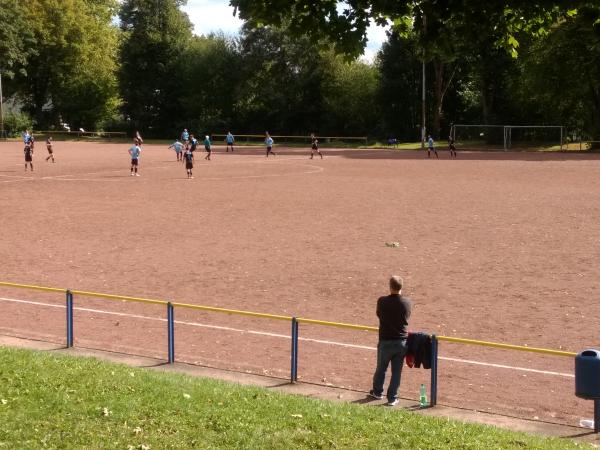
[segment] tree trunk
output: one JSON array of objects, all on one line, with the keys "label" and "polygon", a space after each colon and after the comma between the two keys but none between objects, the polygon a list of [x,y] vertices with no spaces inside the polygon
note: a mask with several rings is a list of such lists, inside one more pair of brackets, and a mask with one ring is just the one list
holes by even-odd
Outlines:
[{"label": "tree trunk", "polygon": [[[592,108],[590,112],[591,126],[591,140],[596,141],[600,140],[600,88],[594,85],[590,86]],[[600,142],[592,142],[591,148],[596,150],[600,148]]]},{"label": "tree trunk", "polygon": [[438,59],[434,59],[433,62],[435,76],[434,81],[434,112],[432,121],[433,131],[438,138],[441,136],[441,122],[443,115],[443,101],[448,88],[456,72],[456,66],[449,78],[445,79],[447,66],[448,64]]},{"label": "tree trunk", "polygon": [[445,63],[437,59],[433,60],[434,74],[434,107],[432,123],[433,130],[433,134],[439,138],[441,129],[441,120],[443,112],[442,108],[443,100],[443,87],[445,67]]}]

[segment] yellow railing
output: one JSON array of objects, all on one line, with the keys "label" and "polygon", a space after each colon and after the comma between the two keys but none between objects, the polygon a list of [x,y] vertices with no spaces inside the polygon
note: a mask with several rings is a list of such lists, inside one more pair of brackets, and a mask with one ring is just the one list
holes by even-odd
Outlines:
[{"label": "yellow railing", "polygon": [[444,341],[448,342],[466,344],[497,348],[501,349],[523,351],[557,356],[575,357],[577,353],[564,351],[516,345],[499,343],[469,339],[443,336],[436,336],[439,341]]},{"label": "yellow railing", "polygon": [[[7,282],[0,282],[0,286],[40,291],[65,293],[69,290],[70,294],[115,300],[162,305],[171,305],[177,308],[182,308],[252,317],[278,320],[291,321],[295,317],[284,315],[280,315],[208,306],[166,301],[162,300],[94,292],[32,285]],[[555,356],[573,357],[577,354],[573,352],[533,347],[462,338],[437,335],[437,340],[453,343],[482,346],[501,349],[530,352]],[[300,323],[374,332],[378,332],[378,327],[312,319],[298,317],[294,319]]]}]

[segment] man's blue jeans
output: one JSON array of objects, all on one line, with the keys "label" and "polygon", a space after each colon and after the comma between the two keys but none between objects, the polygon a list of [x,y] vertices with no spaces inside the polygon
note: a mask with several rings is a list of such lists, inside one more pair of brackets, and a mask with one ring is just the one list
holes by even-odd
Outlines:
[{"label": "man's blue jeans", "polygon": [[391,377],[387,392],[387,399],[391,402],[397,398],[398,389],[400,385],[403,362],[407,352],[407,341],[403,339],[401,340],[389,340],[379,341],[377,348],[377,366],[373,378],[373,393],[377,395],[382,395],[387,367],[391,362]]}]

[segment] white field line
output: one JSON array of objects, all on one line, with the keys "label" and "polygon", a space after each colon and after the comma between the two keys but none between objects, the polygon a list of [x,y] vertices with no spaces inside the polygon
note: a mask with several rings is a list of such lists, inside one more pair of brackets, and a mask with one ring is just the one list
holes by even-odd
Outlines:
[{"label": "white field line", "polygon": [[[124,165],[125,169],[67,174],[43,176],[39,178],[31,177],[18,177],[18,179],[2,181],[0,183],[11,183],[25,181],[41,180],[62,181],[122,181],[127,178],[128,167]],[[276,174],[221,177],[197,177],[199,181],[206,180],[250,179],[253,178],[260,178],[279,177],[291,175],[303,175],[323,172],[325,168],[308,164],[303,165],[313,169],[304,172]],[[292,157],[274,161],[238,161],[226,162],[220,161],[215,165],[246,164],[266,163],[277,164],[290,165],[289,160],[305,160],[305,158]],[[116,180],[108,180],[101,178],[96,179],[78,178],[66,178],[69,177],[79,177],[89,175],[106,175],[114,173],[123,173],[123,177]],[[168,169],[175,166],[150,166],[142,167],[142,171],[158,169]],[[204,167],[209,167],[210,162],[206,164],[198,165],[194,168],[197,170]],[[183,177],[180,179],[188,179]]]},{"label": "white field line", "polygon": [[[439,360],[489,367],[539,374],[574,378],[574,374],[549,371],[506,365],[456,358],[439,356]],[[242,333],[287,339],[292,338],[288,335],[251,330],[247,330],[221,326],[175,320],[176,324],[184,325],[217,330]],[[89,308],[74,307],[75,311],[101,314],[140,319],[163,322],[168,320],[164,318],[152,317],[141,315],[101,310]],[[299,337],[299,341],[312,342],[320,344],[337,346],[372,351],[376,351],[375,347],[324,340]],[[66,305],[55,304],[0,297],[0,301],[4,301],[9,302],[64,309]]]}]

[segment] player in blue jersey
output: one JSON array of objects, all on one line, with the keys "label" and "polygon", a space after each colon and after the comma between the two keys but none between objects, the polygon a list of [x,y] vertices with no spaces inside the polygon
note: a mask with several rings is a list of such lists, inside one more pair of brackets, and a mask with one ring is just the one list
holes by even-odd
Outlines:
[{"label": "player in blue jersey", "polygon": [[430,156],[431,152],[435,153],[436,158],[439,158],[437,151],[434,145],[434,141],[431,135],[429,135],[428,138],[428,158],[430,158]]},{"label": "player in blue jersey", "polygon": [[138,172],[139,158],[141,153],[141,149],[139,145],[139,142],[136,137],[132,146],[129,150],[129,153],[131,157],[131,176],[140,176]]},{"label": "player in blue jersey", "polygon": [[234,151],[234,147],[233,145],[235,140],[234,137],[230,131],[227,134],[225,139],[226,143],[226,152],[228,152],[230,146],[232,152]]},{"label": "player in blue jersey", "polygon": [[22,133],[23,143],[25,145],[29,144],[31,137],[30,132],[29,134],[28,130],[26,130]]},{"label": "player in blue jersey", "polygon": [[189,148],[189,141],[190,135],[187,129],[184,129],[182,133],[181,134],[181,140],[184,145],[186,150]]},{"label": "player in blue jersey", "polygon": [[193,174],[192,173],[194,156],[193,152],[189,149],[187,149],[183,155],[185,162],[188,179],[192,179],[193,178]]},{"label": "player in blue jersey", "polygon": [[182,143],[178,140],[177,140],[167,148],[172,148],[176,151],[177,161],[182,161],[183,159],[182,153],[184,147]]},{"label": "player in blue jersey", "polygon": [[204,140],[203,143],[205,147],[205,150],[207,153],[205,160],[211,160],[211,151],[212,153],[211,145],[211,141],[209,135],[206,135]]},{"label": "player in blue jersey", "polygon": [[265,132],[265,141],[264,141],[266,148],[266,155],[267,159],[270,153],[271,154],[276,157],[276,153],[272,151],[272,149],[274,142],[272,138],[269,133],[270,132]]}]

